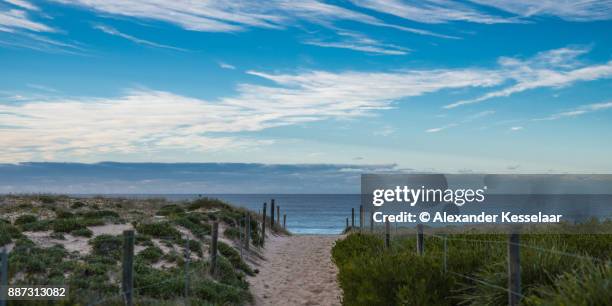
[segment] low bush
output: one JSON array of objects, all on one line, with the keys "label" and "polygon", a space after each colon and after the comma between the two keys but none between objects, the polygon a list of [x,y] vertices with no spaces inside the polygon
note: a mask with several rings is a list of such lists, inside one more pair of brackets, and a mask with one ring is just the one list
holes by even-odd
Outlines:
[{"label": "low bush", "polygon": [[154,246],[150,246],[138,253],[137,257],[140,258],[146,262],[151,263],[155,263],[159,261],[162,257],[164,255],[162,250],[158,247]]},{"label": "low bush", "polygon": [[20,228],[24,231],[30,231],[35,232],[46,231],[50,229],[51,227],[52,221],[48,220],[41,220],[33,222],[32,222],[19,225]]},{"label": "low bush", "polygon": [[140,223],[136,225],[136,230],[141,234],[146,235],[157,238],[163,239],[180,240],[182,234],[169,222],[154,222],[152,223]]},{"label": "low bush", "polygon": [[212,198],[203,197],[193,201],[187,205],[187,209],[191,211],[201,209],[233,209],[233,207],[226,203],[218,199]]},{"label": "low bush", "polygon": [[90,229],[86,228],[81,228],[71,231],[70,233],[75,236],[87,237],[91,237],[93,236],[93,232]]},{"label": "low bush", "polygon": [[163,206],[158,210],[156,214],[159,215],[163,216],[176,215],[181,214],[185,212],[184,208],[175,204],[170,204],[172,205],[167,205]]},{"label": "low bush", "polygon": [[29,223],[36,222],[37,221],[37,217],[35,215],[25,214],[23,215],[21,215],[15,219],[14,224],[15,225],[21,225]]},{"label": "low bush", "polygon": [[609,305],[611,296],[612,267],[607,264],[596,265],[592,264],[585,264],[575,271],[569,272],[565,272],[555,279],[553,284],[546,286],[540,286],[534,290],[534,295],[527,297],[524,302],[525,305],[552,305],[556,306],[573,305]]},{"label": "low bush", "polygon": [[54,232],[69,233],[73,231],[82,229],[86,228],[85,224],[84,224],[77,219],[73,218],[69,218],[67,219],[57,219],[52,222],[52,228]]},{"label": "low bush", "polygon": [[210,235],[211,231],[211,225],[206,223],[202,223],[198,217],[193,217],[191,213],[187,215],[181,216],[174,219],[173,220],[174,223],[183,227],[189,230],[192,234],[198,238],[203,239],[206,235]]},{"label": "low bush", "polygon": [[224,232],[224,236],[228,238],[229,239],[236,240],[240,239],[241,234],[239,229],[234,227],[227,227]]},{"label": "low bush", "polygon": [[99,235],[89,241],[89,243],[92,247],[92,254],[100,256],[107,256],[110,258],[119,259],[122,253],[123,238],[121,236],[103,235]]},{"label": "low bush", "polygon": [[227,259],[235,269],[241,270],[247,274],[252,276],[254,273],[253,271],[242,259],[239,252],[235,249],[227,244],[219,240],[218,247],[219,253]]},{"label": "low bush", "polygon": [[18,228],[8,223],[1,222],[0,225],[0,246],[2,246],[12,242],[13,239],[21,238],[23,236]]},{"label": "low bush", "polygon": [[80,201],[76,201],[78,202],[74,202],[70,207],[73,209],[78,209],[82,207],[86,206],[85,203],[84,203]]}]

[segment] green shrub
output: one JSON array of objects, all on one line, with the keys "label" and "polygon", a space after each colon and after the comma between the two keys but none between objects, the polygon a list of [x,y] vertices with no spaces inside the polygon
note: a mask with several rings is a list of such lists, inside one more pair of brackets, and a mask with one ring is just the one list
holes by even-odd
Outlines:
[{"label": "green shrub", "polygon": [[69,219],[57,219],[52,222],[52,229],[56,232],[69,233],[76,230],[82,229],[86,227],[83,223],[76,219],[72,218],[67,218]]},{"label": "green shrub", "polygon": [[206,235],[210,235],[211,231],[211,225],[206,223],[202,223],[198,217],[193,217],[191,213],[187,215],[181,216],[174,219],[173,218],[173,222],[178,225],[182,226],[189,230],[193,235],[201,239],[205,237]]},{"label": "green shrub", "polygon": [[122,253],[123,238],[120,236],[104,235],[100,235],[88,241],[92,248],[92,254],[100,256],[109,256],[109,258],[119,259]]},{"label": "green shrub", "polygon": [[340,266],[356,257],[360,255],[365,256],[377,256],[382,250],[384,245],[382,239],[372,235],[365,235],[358,233],[352,234],[343,239],[336,242],[332,250],[332,257],[336,265]]},{"label": "green shrub", "polygon": [[49,230],[51,227],[52,221],[48,220],[40,220],[34,222],[22,224],[19,227],[24,231],[30,231],[34,232],[45,231]]},{"label": "green shrub", "polygon": [[141,234],[136,234],[135,237],[135,243],[136,245],[147,246],[154,246],[154,244],[150,236]]},{"label": "green shrub", "polygon": [[234,227],[227,227],[224,232],[224,236],[228,238],[229,239],[236,240],[240,239],[240,236],[241,234],[239,229]]},{"label": "green shrub", "polygon": [[21,215],[15,219],[14,224],[15,225],[20,225],[35,222],[37,221],[37,217],[35,215],[25,214],[23,215]]},{"label": "green shrub", "polygon": [[74,214],[70,212],[63,210],[60,210],[56,211],[56,217],[60,219],[74,218]]},{"label": "green shrub", "polygon": [[137,257],[141,258],[146,262],[151,263],[155,263],[159,261],[162,257],[164,255],[162,250],[158,247],[154,246],[149,246],[143,250],[139,253],[138,253]]},{"label": "green shrub", "polygon": [[448,305],[452,304],[446,298],[450,292],[452,280],[444,275],[439,261],[435,258],[419,256],[413,252],[404,252],[382,251],[382,241],[375,236],[356,234],[351,234],[345,239],[337,242],[332,251],[333,258],[339,268],[338,281],[344,293],[343,298],[343,305]]},{"label": "green shrub", "polygon": [[12,239],[15,239],[20,238],[23,236],[18,228],[8,223],[1,222],[0,225],[0,246],[7,245],[5,244],[11,243]]},{"label": "green shrub", "polygon": [[78,202],[74,202],[70,207],[73,209],[76,209],[86,206],[85,203],[84,203],[80,201],[76,201]]},{"label": "green shrub", "polygon": [[89,210],[91,211],[82,212],[77,215],[81,216],[83,219],[88,220],[94,220],[99,222],[99,220],[107,220],[116,221],[120,220],[120,217],[118,213],[114,211],[108,210]]},{"label": "green shrub", "polygon": [[199,241],[195,240],[189,240],[189,247],[190,251],[196,254],[201,257],[202,257],[203,253],[202,249],[202,245]]},{"label": "green shrub", "polygon": [[243,271],[247,274],[252,276],[254,273],[253,271],[242,259],[239,252],[235,249],[222,241],[218,241],[218,247],[219,253],[227,259],[231,264],[234,268],[239,269]]},{"label": "green shrub", "polygon": [[136,229],[140,234],[148,235],[152,237],[163,239],[168,239],[179,240],[181,236],[180,232],[169,222],[155,222],[153,223],[143,223],[137,224]]},{"label": "green shrub", "polygon": [[552,285],[537,287],[534,295],[527,297],[524,302],[525,305],[552,305],[556,306],[573,305],[609,305],[612,300],[612,267],[607,264],[596,265],[592,264],[586,264],[580,268],[570,272],[566,272],[559,276]]},{"label": "green shrub", "polygon": [[72,231],[71,234],[75,236],[90,237],[94,236],[93,235],[93,233],[90,229],[86,228],[81,228]]},{"label": "green shrub", "polygon": [[176,215],[181,214],[185,212],[185,209],[175,204],[170,204],[172,205],[167,205],[163,206],[158,210],[156,214],[159,215],[163,216]]},{"label": "green shrub", "polygon": [[28,274],[43,274],[48,276],[51,273],[55,273],[54,269],[60,269],[64,268],[61,264],[68,254],[61,244],[48,248],[42,248],[37,246],[31,241],[27,239],[20,239],[16,241],[15,246],[10,255],[9,262],[9,267],[12,275],[18,271]]},{"label": "green shrub", "polygon": [[58,197],[57,196],[47,195],[39,195],[38,198],[42,203],[47,204],[51,204],[55,203]]},{"label": "green shrub", "polygon": [[204,197],[193,201],[187,205],[187,209],[191,211],[199,209],[233,209],[233,207],[226,203],[218,199]]}]

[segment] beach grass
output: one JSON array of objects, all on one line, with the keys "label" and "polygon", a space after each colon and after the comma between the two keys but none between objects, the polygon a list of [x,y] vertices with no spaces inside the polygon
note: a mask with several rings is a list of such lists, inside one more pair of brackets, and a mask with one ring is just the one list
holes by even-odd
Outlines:
[{"label": "beach grass", "polygon": [[[186,298],[194,305],[242,305],[252,300],[246,276],[256,273],[242,258],[236,248],[238,244],[239,222],[247,211],[216,199],[200,198],[192,201],[168,202],[163,199],[139,199],[96,197],[79,198],[59,195],[0,195],[0,244],[9,250],[9,276],[11,285],[69,285],[69,297],[56,305],[83,305],[94,303],[101,305],[122,305],[121,288],[121,263],[123,255],[123,230],[135,230],[134,285],[136,305],[174,305],[178,302],[183,303]],[[218,267],[214,274],[210,273],[209,251],[211,238],[211,224],[216,220],[228,235],[220,235]],[[260,225],[255,217],[251,222],[252,241],[255,245],[261,240]],[[13,301],[14,305],[46,305],[46,301]],[[188,282],[189,290],[184,290]]]},{"label": "beach grass", "polygon": [[[439,235],[425,235],[425,251],[423,256],[417,254],[415,234],[392,235],[389,248],[385,248],[384,237],[378,234],[361,233],[354,231],[348,234],[345,239],[338,241],[332,250],[333,259],[339,270],[338,280],[343,293],[342,305],[508,305],[507,235],[478,233],[447,235],[446,271],[444,267],[444,238]],[[521,267],[522,305],[603,305],[612,300],[612,270],[610,265],[612,258],[612,234],[581,234],[530,233],[521,235]],[[591,222],[585,226],[610,228],[610,221],[595,224]],[[586,225],[575,225],[577,230]]]}]

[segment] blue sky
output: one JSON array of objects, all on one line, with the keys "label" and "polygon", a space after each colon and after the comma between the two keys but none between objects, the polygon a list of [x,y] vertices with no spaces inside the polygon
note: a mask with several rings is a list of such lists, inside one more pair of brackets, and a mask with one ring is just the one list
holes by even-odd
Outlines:
[{"label": "blue sky", "polygon": [[397,168],[431,171],[538,172],[568,172],[609,173],[612,169],[610,133],[612,129],[612,1],[438,1],[253,1],[71,0],[38,1],[0,0],[0,163],[43,162],[227,162],[277,164],[311,164],[393,165]]}]

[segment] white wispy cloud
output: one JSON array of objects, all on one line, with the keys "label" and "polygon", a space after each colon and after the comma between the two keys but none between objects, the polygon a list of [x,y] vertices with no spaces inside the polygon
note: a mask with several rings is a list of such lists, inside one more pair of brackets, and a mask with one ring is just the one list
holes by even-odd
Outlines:
[{"label": "white wispy cloud", "polygon": [[21,8],[24,9],[32,11],[36,11],[40,10],[37,6],[27,1],[23,0],[5,0],[3,1],[13,5]]},{"label": "white wispy cloud", "polygon": [[439,127],[427,129],[425,132],[430,133],[435,133],[440,132],[447,129],[458,126],[456,125],[458,124],[450,124],[446,125]]},{"label": "white wispy cloud", "polygon": [[122,32],[112,27],[104,25],[95,25],[94,28],[103,32],[107,34],[120,37],[126,39],[135,43],[151,47],[169,49],[179,51],[188,51],[182,48],[171,46],[150,41],[142,39],[136,37]]},{"label": "white wispy cloud", "polygon": [[387,73],[373,73],[351,72],[335,73],[320,71],[311,71],[294,74],[271,74],[252,71],[248,73],[273,81],[274,85],[269,86],[242,84],[237,87],[237,95],[213,101],[198,99],[165,92],[149,90],[137,90],[116,98],[62,98],[42,100],[29,100],[16,104],[0,105],[0,121],[11,128],[0,129],[0,137],[6,149],[0,153],[0,161],[30,160],[39,158],[55,160],[60,159],[78,159],[88,154],[127,154],[176,149],[193,151],[226,150],[238,147],[258,146],[268,142],[235,135],[235,133],[259,131],[268,128],[338,118],[347,118],[369,115],[375,110],[391,108],[394,100],[404,97],[416,96],[446,88],[454,88],[470,86],[491,86],[492,82],[488,71],[468,70],[407,71]]},{"label": "white wispy cloud", "polygon": [[555,113],[547,117],[534,119],[534,121],[545,121],[556,120],[566,118],[575,117],[599,111],[607,110],[608,109],[612,109],[612,101],[609,102],[597,103],[585,105],[569,110],[561,112]]},{"label": "white wispy cloud", "polygon": [[[541,0],[471,0],[472,3],[446,0],[423,0],[419,1],[405,0],[352,0],[353,4],[369,9],[422,23],[443,23],[455,21],[462,21],[487,24],[524,22],[524,20],[534,16],[552,16],[571,21],[592,21],[612,19],[612,1],[588,0],[575,1]],[[491,13],[490,7],[500,11],[495,14]],[[499,15],[513,14],[511,17],[503,17]],[[486,6],[490,8],[485,11]]]},{"label": "white wispy cloud", "polygon": [[425,30],[390,24],[386,23],[375,17],[336,5],[325,3],[315,0],[293,1],[285,0],[259,1],[252,0],[244,1],[202,1],[180,0],[169,1],[153,0],[52,0],[60,3],[84,7],[103,13],[145,19],[157,20],[177,25],[187,30],[213,32],[232,32],[241,31],[251,27],[279,29],[295,25],[304,21],[330,27],[336,21],[348,20],[383,27],[388,27],[421,35],[430,35],[442,37],[450,37]]},{"label": "white wispy cloud", "polygon": [[511,128],[510,126],[510,131],[519,131],[524,129],[524,127],[520,126],[512,126]]},{"label": "white wispy cloud", "polygon": [[577,60],[577,56],[588,52],[588,48],[574,47],[568,47],[539,53],[531,59],[523,60],[516,58],[502,58],[499,60],[500,66],[498,69],[499,73],[509,80],[515,83],[513,85],[494,91],[485,94],[476,98],[458,101],[445,106],[445,108],[452,108],[481,102],[498,97],[506,97],[516,93],[538,88],[562,88],[573,84],[577,82],[588,81],[612,77],[612,60],[602,64],[586,65]]},{"label": "white wispy cloud", "polygon": [[69,41],[62,41],[35,33],[15,31],[17,32],[12,32],[4,33],[4,35],[0,36],[0,45],[10,48],[25,49],[29,49],[47,53],[68,54],[82,56],[87,56],[91,53],[88,49],[77,42]]},{"label": "white wispy cloud", "polygon": [[37,32],[54,32],[54,29],[44,24],[30,19],[28,14],[26,11],[18,9],[10,9],[6,10],[0,10],[0,32],[3,28],[7,32],[11,32],[14,30],[25,30]]},{"label": "white wispy cloud", "polygon": [[502,0],[470,0],[473,2],[488,6],[491,6],[507,12],[525,17],[529,17],[538,15],[549,16],[554,16],[571,21],[585,21],[608,20],[612,19],[612,1],[591,0],[569,1],[565,0],[561,1],[557,0],[514,0],[510,1]]},{"label": "white wispy cloud", "polygon": [[457,127],[464,124],[470,123],[479,119],[493,115],[497,112],[493,110],[485,110],[487,111],[483,111],[472,114],[465,117],[464,119],[457,122],[451,123],[445,125],[440,127],[432,128],[425,130],[425,132],[430,133],[434,133],[438,132],[452,128]]},{"label": "white wispy cloud", "polygon": [[4,0],[4,2],[6,2],[15,6],[19,7],[23,9],[38,11],[39,9],[38,7],[27,1],[21,0]]},{"label": "white wispy cloud", "polygon": [[480,11],[472,6],[462,3],[454,1],[434,0],[410,1],[391,0],[352,0],[351,2],[358,6],[422,23],[444,23],[452,21],[463,21],[488,24],[518,22],[518,20],[514,19],[491,15]]},{"label": "white wispy cloud", "polygon": [[218,64],[220,68],[225,69],[231,70],[235,70],[236,68],[235,66],[224,62],[219,62]]},{"label": "white wispy cloud", "polygon": [[342,31],[337,33],[341,39],[339,40],[327,40],[315,39],[307,40],[302,43],[312,45],[323,47],[349,49],[373,54],[394,55],[404,55],[409,53],[409,49],[391,44],[387,44],[368,37],[362,34],[344,31]]}]

